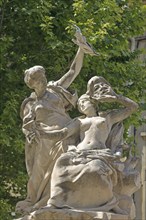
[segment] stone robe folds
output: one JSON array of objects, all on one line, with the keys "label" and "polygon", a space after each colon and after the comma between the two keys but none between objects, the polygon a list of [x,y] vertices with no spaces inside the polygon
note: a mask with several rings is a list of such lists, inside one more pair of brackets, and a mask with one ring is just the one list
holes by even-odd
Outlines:
[{"label": "stone robe folds", "polygon": [[73,149],[67,152],[62,154],[57,160],[54,167],[51,178],[51,194],[47,205],[52,205],[58,208],[68,208],[81,210],[106,211],[104,212],[112,211],[119,214],[128,215],[133,219],[135,216],[135,208],[132,197],[132,194],[140,188],[140,176],[139,172],[134,169],[139,158],[132,157],[123,162],[120,161],[119,153],[123,144],[123,128],[122,123],[116,123],[112,128],[109,137],[106,142],[108,148],[99,150],[83,150],[79,151]]},{"label": "stone robe folds", "polygon": [[[71,137],[66,140],[62,141],[57,141],[57,139],[53,137],[47,136],[47,130],[52,131],[63,128],[65,123],[66,124],[72,120],[66,112],[66,108],[68,108],[70,104],[74,106],[77,99],[76,95],[72,95],[67,91],[59,86],[60,87],[55,86],[52,82],[48,85],[48,89],[44,95],[44,96],[37,100],[34,93],[27,99],[22,103],[21,114],[22,119],[23,117],[23,125],[22,129],[26,137],[25,152],[26,167],[28,172],[29,178],[27,186],[27,198],[23,201],[18,202],[16,207],[16,211],[21,212],[28,213],[41,207],[46,205],[48,200],[50,196],[50,186],[51,174],[55,163],[57,159],[62,153],[67,151],[67,146],[70,144],[75,144],[75,137],[73,138]],[[31,136],[34,132],[37,136],[37,139],[34,141],[30,141]]]},{"label": "stone robe folds", "polygon": [[103,150],[91,150],[79,152],[74,152],[72,151],[62,154],[60,158],[56,162],[52,175],[51,188],[51,197],[49,203],[59,208],[64,207],[68,207],[80,209],[87,209],[94,210],[92,209],[98,210],[98,206],[100,211],[105,210],[105,205],[109,204],[109,208],[114,207],[117,202],[113,195],[113,188],[117,183],[117,174],[115,169],[112,164],[116,158],[110,154],[109,150],[105,149]]}]

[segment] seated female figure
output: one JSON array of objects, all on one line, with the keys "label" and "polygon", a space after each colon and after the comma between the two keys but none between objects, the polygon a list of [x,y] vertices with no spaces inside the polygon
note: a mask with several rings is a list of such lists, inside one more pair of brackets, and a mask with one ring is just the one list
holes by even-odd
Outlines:
[{"label": "seated female figure", "polygon": [[[111,149],[107,148],[106,143],[108,136],[112,133],[113,126],[125,119],[133,112],[137,109],[138,105],[133,101],[128,98],[115,94],[109,84],[101,77],[95,76],[88,83],[88,89],[86,94],[82,95],[78,101],[79,110],[87,117],[75,119],[73,123],[67,125],[66,128],[68,132],[67,136],[69,136],[76,132],[80,132],[80,143],[76,146],[69,146],[69,150],[58,158],[54,167],[51,180],[51,195],[48,204],[57,207],[67,207],[79,209],[84,209],[106,211],[113,209],[117,212],[123,213],[121,209],[118,206],[119,201],[115,195],[114,189],[117,185],[118,176],[121,171],[119,171],[119,163],[117,167],[117,162],[119,162],[119,157]],[[97,101],[110,101],[108,102],[115,101],[125,106],[125,107],[117,110],[113,110],[104,115],[97,115],[96,107]],[[121,137],[117,141],[117,147],[121,142]],[[119,131],[122,135],[121,126]],[[137,186],[134,186],[136,191]],[[122,169],[124,170],[124,164]]]}]

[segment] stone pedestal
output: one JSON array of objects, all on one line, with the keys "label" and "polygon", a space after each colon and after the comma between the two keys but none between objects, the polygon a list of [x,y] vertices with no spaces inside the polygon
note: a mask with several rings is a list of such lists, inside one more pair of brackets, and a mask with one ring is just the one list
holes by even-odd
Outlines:
[{"label": "stone pedestal", "polygon": [[86,211],[80,210],[64,209],[46,208],[39,210],[32,213],[16,220],[93,220],[130,220],[129,216],[128,215],[114,214],[116,213],[106,212]]}]

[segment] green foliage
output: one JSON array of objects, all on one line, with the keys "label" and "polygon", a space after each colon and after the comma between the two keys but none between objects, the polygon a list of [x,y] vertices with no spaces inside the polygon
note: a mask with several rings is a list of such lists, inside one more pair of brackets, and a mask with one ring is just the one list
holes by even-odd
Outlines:
[{"label": "green foliage", "polygon": [[[130,52],[129,47],[129,38],[142,34],[145,29],[146,9],[141,4],[141,0],[94,0],[90,1],[76,0],[72,1],[64,0],[27,0],[23,1],[17,0],[3,0],[0,2],[1,10],[1,20],[0,24],[1,34],[0,48],[1,58],[1,106],[0,111],[1,125],[1,139],[0,143],[1,147],[1,177],[0,194],[2,199],[0,202],[1,212],[0,210],[1,219],[9,219],[17,201],[26,196],[26,188],[27,176],[24,161],[24,137],[21,131],[21,121],[19,117],[19,111],[21,102],[30,92],[23,83],[23,74],[24,70],[34,65],[41,65],[46,68],[48,80],[57,80],[68,70],[74,55],[77,48],[71,41],[74,33],[73,24],[77,24],[89,41],[101,55],[97,57],[86,56],[84,62],[84,66],[81,73],[74,82],[71,87],[78,90],[79,95],[86,91],[86,85],[88,80],[95,75],[100,75],[106,78],[111,84],[117,93],[120,93],[131,98],[139,103],[143,100],[145,95],[143,91],[146,90],[146,71],[143,65],[137,59],[139,52]],[[132,123],[139,126],[139,114],[135,114],[126,122],[125,126],[127,127]],[[74,110],[72,116],[76,115]]]}]

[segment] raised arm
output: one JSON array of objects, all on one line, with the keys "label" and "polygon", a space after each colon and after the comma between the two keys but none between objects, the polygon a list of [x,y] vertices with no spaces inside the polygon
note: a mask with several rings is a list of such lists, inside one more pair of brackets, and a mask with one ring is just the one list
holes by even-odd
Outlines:
[{"label": "raised arm", "polygon": [[98,54],[94,50],[91,45],[86,42],[86,38],[82,35],[81,30],[76,25],[76,32],[75,34],[76,40],[73,39],[73,42],[79,46],[79,48],[71,66],[68,72],[61,78],[57,81],[56,82],[57,85],[61,86],[66,89],[66,87],[67,89],[70,85],[78,75],[79,74],[82,67],[83,62],[84,54],[85,53],[89,54],[93,56],[93,55],[97,56]]},{"label": "raised arm", "polygon": [[109,113],[107,117],[109,118],[111,126],[116,123],[122,121],[128,117],[134,112],[138,109],[138,104],[136,103],[132,100],[128,98],[121,95],[116,95],[116,99],[115,101],[125,106],[125,107],[120,109],[114,110],[113,110]]},{"label": "raised arm", "polygon": [[79,47],[79,48],[76,55],[74,60],[68,72],[61,78],[56,82],[57,84],[57,85],[61,86],[66,89],[67,88],[68,88],[73,81],[77,76],[79,74],[82,67],[83,62],[84,54],[83,50]]},{"label": "raised arm", "polygon": [[87,88],[88,87],[87,93],[95,103],[102,102],[100,103],[109,102],[116,102],[121,104],[125,107],[123,109],[122,107],[116,110],[112,110],[108,113],[106,117],[108,121],[109,127],[118,122],[122,121],[128,117],[134,112],[137,110],[138,106],[139,105],[132,100],[128,98],[121,95],[117,95],[113,90],[110,84],[102,77],[94,76],[89,80],[88,84]]}]

